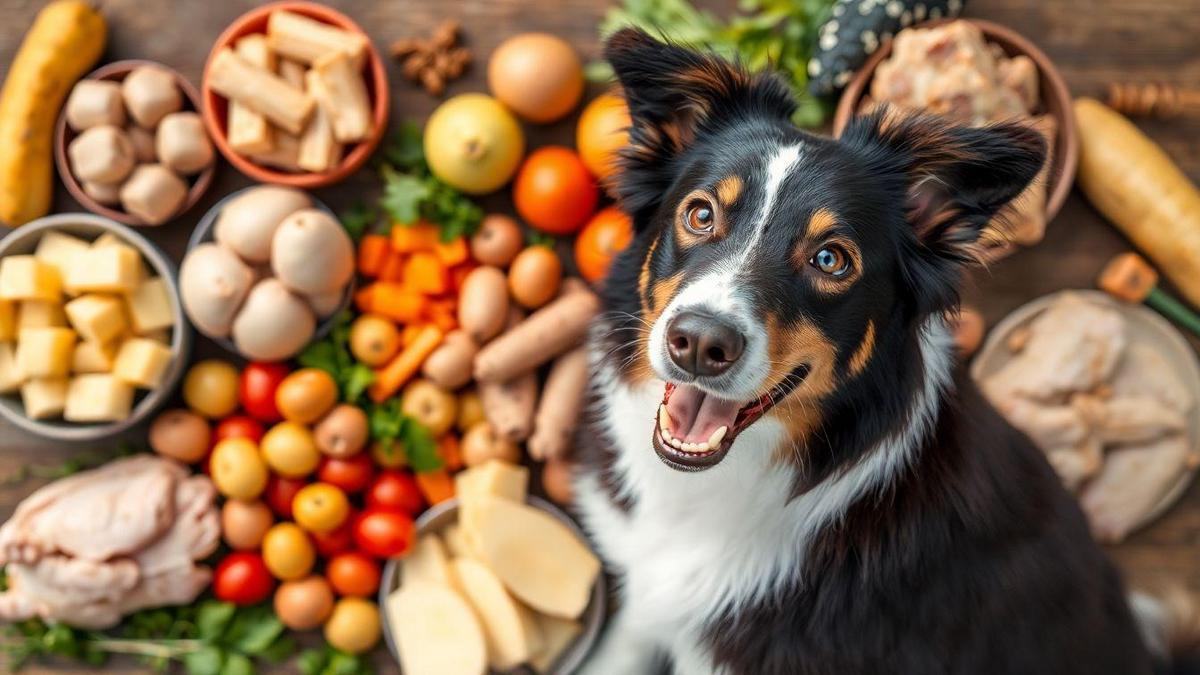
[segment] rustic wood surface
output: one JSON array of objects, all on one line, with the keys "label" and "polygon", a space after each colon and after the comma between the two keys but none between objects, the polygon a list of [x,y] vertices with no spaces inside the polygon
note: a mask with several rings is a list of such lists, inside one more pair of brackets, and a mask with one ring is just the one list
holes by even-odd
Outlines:
[{"label": "rustic wood surface", "polygon": [[[971,0],[967,15],[990,19],[1012,27],[1042,47],[1056,63],[1075,95],[1099,95],[1110,80],[1157,80],[1200,87],[1200,7],[1195,0]],[[335,0],[331,2],[361,24],[381,48],[400,36],[426,32],[447,16],[461,19],[472,51],[482,62],[501,38],[516,32],[538,29],[563,35],[590,59],[599,52],[595,26],[611,0]],[[1090,287],[1099,268],[1113,254],[1130,245],[1075,192],[1051,226],[1045,242],[977,274],[967,297],[981,306],[990,325],[1029,299],[1060,289]],[[212,41],[231,20],[258,3],[245,1],[100,0],[111,30],[105,61],[139,57],[164,62],[197,83]],[[1200,592],[1200,491],[1193,486],[1173,510],[1111,552],[1133,584],[1180,583]],[[0,425],[0,477],[14,475],[21,467],[54,465],[79,453],[100,448],[42,441],[5,424]],[[177,260],[182,256],[189,231],[206,209],[222,196],[250,182],[229,165],[221,165],[212,189],[198,206],[168,225],[143,231]],[[1200,181],[1200,118],[1138,123],[1196,180]],[[0,0],[0,75],[5,74],[21,37],[43,0]],[[394,123],[428,114],[437,102],[401,78],[397,64],[389,63]],[[364,171],[339,185],[317,191],[317,195],[336,209],[373,196],[376,188],[372,175]],[[531,147],[548,141],[571,144],[573,120],[546,127],[527,128]],[[18,501],[40,484],[36,479],[0,487],[0,519],[6,517]],[[476,63],[465,78],[450,86],[450,93],[484,89],[484,69]],[[60,185],[56,194],[56,211],[80,211]],[[723,12],[733,5],[733,0],[702,0],[697,3]],[[220,355],[219,348],[200,340],[195,355]],[[396,670],[382,654],[377,660],[385,673]],[[117,662],[113,668],[137,673],[136,665]],[[488,206],[506,208],[506,196],[491,199]],[[126,440],[139,442],[145,430],[134,430]]]}]

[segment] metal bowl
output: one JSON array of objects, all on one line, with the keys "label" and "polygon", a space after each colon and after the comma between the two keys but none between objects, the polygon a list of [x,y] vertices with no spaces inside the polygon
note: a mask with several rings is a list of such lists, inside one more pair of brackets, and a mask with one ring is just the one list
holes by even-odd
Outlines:
[{"label": "metal bowl", "polygon": [[[599,635],[607,615],[607,589],[604,575],[602,571],[597,577],[590,602],[581,617],[583,628],[581,634],[563,653],[555,664],[547,671],[547,675],[568,675],[575,672],[581,667]],[[381,611],[384,637],[390,652],[399,662],[399,651],[392,635],[386,609],[388,596],[401,585],[402,561],[389,560],[383,570],[378,600]],[[452,499],[431,507],[416,522],[418,536],[428,533],[436,533],[457,522],[458,500]],[[574,521],[564,512],[546,500],[533,496],[527,496],[526,503],[550,514],[564,524],[582,540],[586,542],[586,536]]]},{"label": "metal bowl", "polygon": [[[189,252],[201,244],[215,241],[215,224],[225,206],[229,201],[245,192],[263,186],[255,185],[238,190],[225,196],[210,208],[198,222],[189,238],[187,250]],[[337,308],[329,316],[319,320],[311,341],[322,339],[331,331],[337,316],[348,307],[352,299],[355,287],[355,278],[352,277]],[[233,341],[227,337],[218,337],[205,335],[231,353],[241,355]],[[322,210],[339,222],[341,221],[333,210],[314,196],[307,193],[312,202],[312,207]]]},{"label": "metal bowl", "polygon": [[157,276],[165,280],[172,301],[173,323],[170,347],[173,357],[160,385],[151,391],[139,393],[129,417],[122,421],[99,424],[83,424],[57,420],[34,420],[26,417],[20,397],[11,394],[0,396],[0,415],[13,424],[35,435],[65,441],[95,441],[118,434],[146,419],[169,398],[182,376],[191,351],[192,335],[182,309],[175,265],[157,246],[130,228],[107,218],[87,213],[68,213],[48,216],[31,222],[15,230],[0,240],[0,257],[32,253],[43,235],[50,231],[58,231],[92,241],[105,233],[112,233],[138,250]]}]

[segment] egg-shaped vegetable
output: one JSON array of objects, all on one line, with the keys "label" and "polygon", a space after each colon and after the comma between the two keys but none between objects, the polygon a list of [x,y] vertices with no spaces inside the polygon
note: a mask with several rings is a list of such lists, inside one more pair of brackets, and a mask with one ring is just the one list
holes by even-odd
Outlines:
[{"label": "egg-shaped vegetable", "polygon": [[232,337],[239,352],[251,360],[274,361],[287,359],[299,352],[310,341],[315,329],[315,318],[312,311],[303,300],[291,292],[277,279],[269,278],[261,281],[249,292],[244,305],[232,324]]},{"label": "egg-shaped vegetable", "polygon": [[535,32],[515,35],[502,42],[493,53],[488,65],[488,84],[493,95],[521,117],[536,123],[550,123],[567,115],[578,104],[584,89],[582,64],[574,48],[563,39],[553,35]]},{"label": "egg-shaped vegetable", "polygon": [[342,288],[349,282],[354,273],[355,257],[353,244],[341,224],[324,211],[309,208],[296,211],[285,218],[274,234],[271,247],[271,263],[273,271],[280,281],[290,289],[302,294],[311,295],[322,294]]},{"label": "egg-shaped vegetable", "polygon": [[201,244],[186,255],[180,269],[180,284],[183,306],[189,318],[198,330],[211,337],[228,337],[234,319],[254,280],[254,272],[231,251],[216,244]]},{"label": "egg-shaped vegetable", "polygon": [[229,200],[222,209],[214,227],[214,236],[218,242],[234,251],[245,260],[257,263],[265,263],[270,259],[272,239],[279,225],[288,215],[312,205],[311,199],[303,192],[292,188],[276,186],[260,186],[245,191]]},{"label": "egg-shaped vegetable", "polygon": [[443,103],[430,117],[426,125],[423,142],[426,159],[432,172],[448,184],[469,194],[483,194],[494,191],[508,182],[518,168],[524,153],[524,136],[520,126],[511,113],[495,99],[483,94],[471,93],[457,96]]}]

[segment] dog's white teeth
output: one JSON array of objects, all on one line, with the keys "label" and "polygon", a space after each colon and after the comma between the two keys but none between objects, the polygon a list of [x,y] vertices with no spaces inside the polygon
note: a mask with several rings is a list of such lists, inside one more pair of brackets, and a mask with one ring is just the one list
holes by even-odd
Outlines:
[{"label": "dog's white teeth", "polygon": [[696,450],[696,445],[692,443],[688,442],[684,442],[682,445],[682,449],[686,452],[690,453],[694,453]]},{"label": "dog's white teeth", "polygon": [[680,439],[672,438],[668,440],[670,444],[677,449],[683,449],[684,443]]},{"label": "dog's white teeth", "polygon": [[665,404],[659,406],[658,415],[658,420],[659,426],[665,433],[669,432],[670,422],[670,418]]},{"label": "dog's white teeth", "polygon": [[719,447],[721,443],[724,439],[728,431],[728,426],[722,426],[712,433],[707,443],[708,447],[715,448]]},{"label": "dog's white teeth", "polygon": [[710,449],[710,444],[703,442],[702,443],[694,444],[694,452],[701,453],[707,453]]}]

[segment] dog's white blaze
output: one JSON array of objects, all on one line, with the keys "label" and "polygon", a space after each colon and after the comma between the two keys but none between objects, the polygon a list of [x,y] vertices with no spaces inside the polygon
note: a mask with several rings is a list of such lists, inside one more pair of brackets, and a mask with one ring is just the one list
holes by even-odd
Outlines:
[{"label": "dog's white blaze", "polygon": [[633,500],[635,506],[626,514],[612,505],[594,474],[582,474],[575,481],[582,521],[607,561],[620,575],[623,608],[585,672],[591,674],[641,671],[647,669],[655,651],[671,654],[679,673],[713,672],[711,660],[699,636],[704,625],[722,611],[733,611],[768,599],[786,585],[803,577],[806,546],[824,528],[840,519],[852,504],[887,485],[907,462],[936,419],[942,390],[949,385],[953,344],[944,322],[934,318],[922,330],[920,346],[924,364],[924,386],[913,399],[909,426],[870,450],[860,462],[795,499],[790,498],[795,471],[771,460],[775,449],[787,439],[784,427],[771,418],[763,418],[741,434],[727,458],[718,466],[699,473],[682,473],[666,467],[649,446],[664,385],[657,380],[635,388],[626,387],[593,349],[593,362],[601,367],[594,383],[603,405],[602,420],[616,448],[615,473],[619,493]]},{"label": "dog's white blaze", "polygon": [[761,209],[754,225],[750,239],[733,265],[735,273],[744,267],[761,239],[768,224],[783,183],[799,163],[801,156],[801,145],[795,144],[779,148],[767,163],[765,174]]}]

